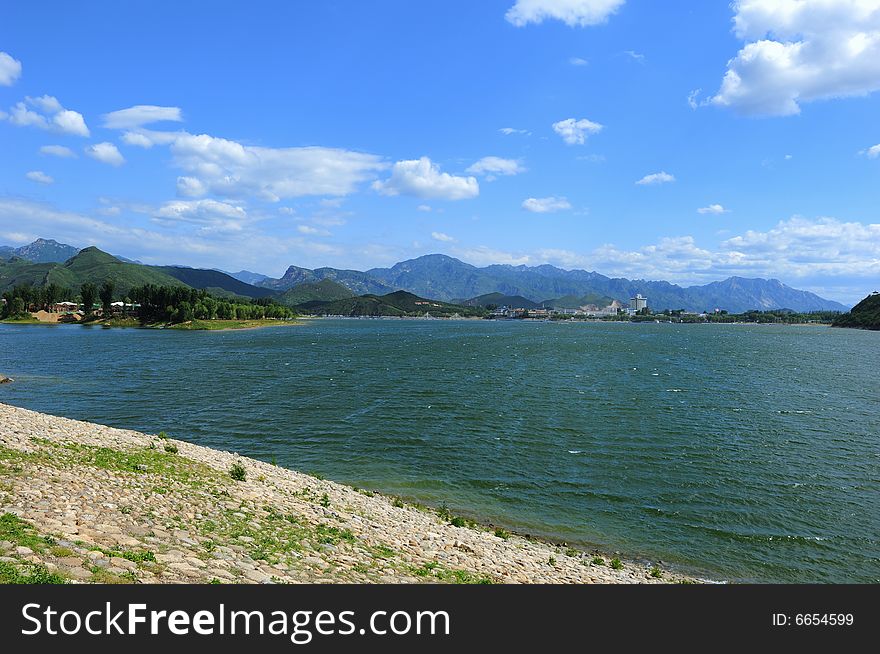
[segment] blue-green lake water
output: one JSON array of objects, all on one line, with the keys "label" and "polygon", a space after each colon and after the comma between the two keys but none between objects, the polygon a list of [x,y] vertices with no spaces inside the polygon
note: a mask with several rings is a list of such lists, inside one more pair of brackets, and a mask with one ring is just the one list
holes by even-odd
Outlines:
[{"label": "blue-green lake water", "polygon": [[880,582],[880,333],[810,327],[642,324],[567,324],[473,321],[313,320],[301,326],[221,333],[108,329],[73,326],[0,326],[0,371],[16,381],[0,387],[0,402],[60,415],[149,432],[167,431],[174,437],[259,458],[343,482],[401,495],[509,528],[670,564],[715,579],[769,582]]}]

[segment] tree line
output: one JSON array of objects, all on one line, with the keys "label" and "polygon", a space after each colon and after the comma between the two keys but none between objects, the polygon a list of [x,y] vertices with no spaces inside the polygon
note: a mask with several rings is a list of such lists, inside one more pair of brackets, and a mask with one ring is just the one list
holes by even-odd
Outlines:
[{"label": "tree line", "polygon": [[72,289],[51,283],[41,287],[33,286],[29,284],[22,284],[4,292],[2,296],[6,301],[3,307],[2,318],[20,317],[28,314],[33,311],[47,310],[53,305],[59,302],[72,300],[73,294]]},{"label": "tree line", "polygon": [[153,322],[182,323],[194,320],[240,320],[273,319],[286,320],[297,316],[292,309],[279,304],[270,298],[247,300],[237,298],[233,300],[215,297],[206,291],[184,287],[160,286],[149,284],[129,290],[129,296],[133,302],[140,305],[136,311],[141,322]]},{"label": "tree line", "polygon": [[53,283],[40,287],[25,284],[19,285],[1,295],[6,300],[0,318],[28,317],[32,311],[47,310],[59,302],[78,300],[86,317],[94,316],[95,307],[100,304],[103,316],[110,316],[113,312],[112,302],[117,298],[129,306],[125,312],[135,315],[142,323],[182,323],[194,320],[242,320],[273,319],[286,320],[295,317],[296,313],[288,307],[279,304],[272,298],[249,300],[244,298],[228,299],[215,297],[206,291],[187,287],[158,286],[150,284],[130,289],[124,297],[119,297],[115,285],[110,279],[99,285],[89,282],[82,284],[76,297],[73,290]]}]

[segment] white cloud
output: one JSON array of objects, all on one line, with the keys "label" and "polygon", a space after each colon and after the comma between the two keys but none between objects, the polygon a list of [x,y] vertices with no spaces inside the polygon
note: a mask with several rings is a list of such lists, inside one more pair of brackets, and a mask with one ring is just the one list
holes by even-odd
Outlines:
[{"label": "white cloud", "polygon": [[291,216],[296,214],[296,210],[290,207],[283,206],[278,208],[278,212],[284,215],[291,215]]},{"label": "white cloud", "polygon": [[39,109],[46,114],[54,114],[65,110],[58,100],[52,96],[44,95],[36,98],[28,97],[27,96],[26,101]]},{"label": "white cloud", "polygon": [[705,207],[698,208],[697,211],[700,214],[709,214],[718,215],[730,212],[719,204],[712,204]]},{"label": "white cloud", "polygon": [[432,208],[428,205],[423,204],[417,206],[417,210],[421,212],[431,212]]},{"label": "white cloud", "polygon": [[868,157],[873,159],[879,157],[880,157],[880,144],[878,144],[868,148],[861,152]]},{"label": "white cloud", "polygon": [[[79,136],[88,137],[90,133],[82,115],[78,112],[64,109],[58,100],[51,96],[46,95],[36,98],[26,97],[25,102],[17,102],[5,119],[17,126],[31,126],[46,130]],[[38,108],[42,113],[32,110],[29,106]]]},{"label": "white cloud", "polygon": [[554,196],[542,198],[527,198],[521,205],[523,209],[535,213],[550,213],[567,210],[571,209],[571,204],[565,197],[555,197]]},{"label": "white cloud", "polygon": [[[243,145],[237,142],[204,134],[195,136],[181,131],[174,135],[171,147],[175,165],[199,180],[209,192],[226,197],[237,197],[251,195],[270,201],[309,195],[346,195],[352,193],[360,183],[370,179],[386,166],[379,156],[340,149],[312,146],[308,147],[274,148]],[[156,141],[154,132],[152,140]]]},{"label": "white cloud", "polygon": [[194,177],[182,176],[177,177],[177,195],[183,197],[188,197],[192,198],[202,196],[206,194],[207,190],[203,183],[198,179]]},{"label": "white cloud", "polygon": [[530,135],[529,131],[524,129],[520,129],[509,127],[499,128],[499,132],[504,135]]},{"label": "white cloud", "polygon": [[53,116],[52,121],[53,125],[60,131],[64,133],[85,137],[89,136],[90,132],[81,114],[77,112],[69,110],[63,110]]},{"label": "white cloud", "polygon": [[391,177],[384,181],[375,181],[372,188],[385,195],[396,195],[403,194],[424,198],[452,200],[470,199],[479,196],[479,185],[475,177],[456,176],[441,172],[439,166],[426,157],[420,159],[399,161],[393,165]]},{"label": "white cloud", "polygon": [[526,169],[519,160],[501,158],[494,156],[488,156],[482,158],[467,168],[465,172],[473,174],[486,176],[488,181],[492,181],[498,176],[511,176],[526,172]]},{"label": "white cloud", "polygon": [[59,145],[48,145],[40,147],[40,154],[63,158],[76,158],[77,156],[70,148]]},{"label": "white cloud", "polygon": [[179,200],[166,202],[153,214],[160,222],[171,223],[179,222],[194,223],[202,226],[202,232],[240,232],[249,220],[247,212],[240,206],[209,199],[187,201]]},{"label": "white cloud", "polygon": [[699,97],[703,89],[695,89],[689,93],[687,100],[688,105],[691,109],[695,110],[700,107]]},{"label": "white cloud", "polygon": [[20,62],[7,53],[0,51],[0,86],[11,86],[20,77],[22,66]]},{"label": "white cloud", "polygon": [[554,19],[562,21],[570,27],[582,27],[600,24],[604,22],[624,4],[625,0],[517,0],[515,5],[509,9],[505,16],[508,21],[517,27],[521,27],[531,23],[539,24],[548,19]]},{"label": "white cloud", "polygon": [[661,172],[650,174],[645,176],[636,182],[637,185],[656,185],[674,182],[676,181],[674,175],[661,171]]},{"label": "white cloud", "polygon": [[126,144],[147,149],[151,148],[155,145],[170,145],[180,136],[186,132],[173,132],[153,131],[145,129],[134,129],[136,130],[126,131],[122,136],[122,141]]},{"label": "white cloud", "polygon": [[53,184],[55,180],[52,177],[41,171],[29,171],[25,176],[30,180],[39,183],[48,185]]},{"label": "white cloud", "polygon": [[578,67],[589,66],[589,61],[585,59],[578,57],[571,57],[569,60],[570,65]]},{"label": "white cloud", "polygon": [[13,124],[20,127],[31,126],[37,127],[43,129],[49,129],[49,122],[45,117],[28,108],[24,102],[18,102],[15,106],[10,108],[10,112],[6,118]]},{"label": "white cloud", "polygon": [[644,63],[645,59],[645,55],[632,50],[627,50],[622,53],[626,55],[631,59],[639,63]]},{"label": "white cloud", "polygon": [[594,122],[587,119],[580,119],[570,118],[556,122],[552,126],[553,130],[560,135],[565,143],[571,145],[580,145],[584,144],[588,135],[595,134],[599,132],[603,129],[603,125]]},{"label": "white cloud", "polygon": [[100,162],[117,167],[125,163],[125,159],[114,144],[107,142],[102,142],[83,148],[86,155]]},{"label": "white cloud", "polygon": [[330,236],[331,234],[329,231],[311,226],[307,225],[298,225],[296,230],[305,235],[318,236]]},{"label": "white cloud", "polygon": [[433,239],[440,242],[445,242],[449,243],[457,241],[456,239],[444,233],[435,231],[431,233],[432,240]]},{"label": "white cloud", "polygon": [[140,127],[147,124],[165,121],[181,122],[183,120],[180,108],[176,107],[166,107],[150,105],[137,105],[132,107],[108,113],[103,115],[104,127],[111,129],[128,129]]},{"label": "white cloud", "polygon": [[494,249],[484,245],[468,248],[457,246],[449,250],[449,254],[473,265],[482,266],[497,264],[516,265],[528,265],[532,263],[532,258],[527,254],[520,254],[507,252]]},{"label": "white cloud", "polygon": [[866,95],[880,89],[880,0],[737,0],[734,4],[734,33],[746,44],[730,62],[719,92],[708,101],[714,105],[730,107],[743,114],[786,116],[800,113],[802,103],[824,99]]}]

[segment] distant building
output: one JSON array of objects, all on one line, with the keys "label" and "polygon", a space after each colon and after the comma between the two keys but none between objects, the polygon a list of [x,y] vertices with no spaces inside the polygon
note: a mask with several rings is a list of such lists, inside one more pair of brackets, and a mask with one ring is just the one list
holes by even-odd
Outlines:
[{"label": "distant building", "polygon": [[630,308],[637,312],[643,309],[647,308],[647,298],[642,296],[641,294],[637,294],[636,296],[630,299]]}]

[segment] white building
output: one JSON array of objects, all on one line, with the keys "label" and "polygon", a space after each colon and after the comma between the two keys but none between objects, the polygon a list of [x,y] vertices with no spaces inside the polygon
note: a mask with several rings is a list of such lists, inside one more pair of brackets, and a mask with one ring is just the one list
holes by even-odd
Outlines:
[{"label": "white building", "polygon": [[647,307],[647,302],[648,298],[644,297],[640,294],[637,294],[636,296],[630,299],[630,308],[637,312]]}]

